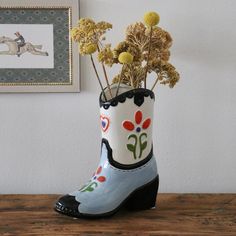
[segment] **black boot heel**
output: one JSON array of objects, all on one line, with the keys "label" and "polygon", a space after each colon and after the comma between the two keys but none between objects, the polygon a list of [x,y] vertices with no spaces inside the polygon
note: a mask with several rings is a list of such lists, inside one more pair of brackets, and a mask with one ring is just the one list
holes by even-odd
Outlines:
[{"label": "black boot heel", "polygon": [[147,184],[141,187],[131,194],[126,204],[126,208],[127,208],[130,210],[142,210],[149,209],[155,207],[157,194],[159,185],[159,176],[157,176],[154,180]]}]

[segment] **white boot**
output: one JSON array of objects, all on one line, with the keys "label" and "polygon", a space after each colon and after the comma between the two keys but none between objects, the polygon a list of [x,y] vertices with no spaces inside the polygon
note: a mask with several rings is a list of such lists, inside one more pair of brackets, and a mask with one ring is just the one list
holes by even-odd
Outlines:
[{"label": "white boot", "polygon": [[[123,206],[136,210],[141,209],[149,209],[155,206],[156,198],[159,182],[156,161],[153,155],[152,138],[153,113],[154,101],[154,92],[143,88],[130,90],[130,87],[122,85],[118,96],[105,103],[101,94],[100,99],[100,112],[102,136],[101,159],[97,170],[88,183],[84,185],[81,189],[61,197],[56,203],[55,208],[58,212],[75,217],[100,217],[112,215],[116,212]],[[117,88],[112,88],[114,95]]]}]

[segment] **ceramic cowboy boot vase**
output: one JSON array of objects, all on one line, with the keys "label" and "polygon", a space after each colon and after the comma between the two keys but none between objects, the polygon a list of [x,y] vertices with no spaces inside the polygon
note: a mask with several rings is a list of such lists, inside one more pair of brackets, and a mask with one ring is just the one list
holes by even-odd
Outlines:
[{"label": "ceramic cowboy boot vase", "polygon": [[102,136],[101,147],[101,157],[99,165],[96,171],[88,183],[78,190],[59,198],[55,205],[55,210],[61,213],[74,217],[102,217],[111,215],[117,212],[123,206],[133,210],[151,209],[155,206],[159,182],[156,161],[153,154],[152,137],[153,114],[154,100],[154,93],[147,89],[142,88],[130,90],[130,87],[122,85],[118,96],[104,103],[101,94],[100,99],[100,112]]}]

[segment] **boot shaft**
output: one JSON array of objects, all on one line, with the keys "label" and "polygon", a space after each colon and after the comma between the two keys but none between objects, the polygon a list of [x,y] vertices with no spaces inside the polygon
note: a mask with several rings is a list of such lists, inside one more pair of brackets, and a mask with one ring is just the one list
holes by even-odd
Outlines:
[{"label": "boot shaft", "polygon": [[100,112],[102,135],[103,144],[104,142],[107,146],[109,152],[110,151],[109,159],[112,164],[120,168],[135,168],[142,165],[152,157],[152,130],[153,118],[154,98],[154,94],[152,91],[142,88],[130,90],[130,87],[122,87],[121,90],[123,92],[116,97],[106,102],[102,100],[102,94],[100,97]]}]

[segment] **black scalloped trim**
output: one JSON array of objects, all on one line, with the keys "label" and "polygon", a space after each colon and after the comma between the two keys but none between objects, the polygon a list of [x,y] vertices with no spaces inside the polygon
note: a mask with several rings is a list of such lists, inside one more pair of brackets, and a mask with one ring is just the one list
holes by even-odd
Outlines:
[{"label": "black scalloped trim", "polygon": [[107,140],[104,138],[102,138],[102,143],[100,144],[105,144],[108,152],[108,160],[111,165],[119,169],[126,169],[124,170],[134,169],[140,167],[145,164],[152,158],[153,154],[153,148],[151,148],[151,150],[149,154],[148,154],[146,158],[134,164],[128,164],[130,165],[122,164],[118,162],[113,159],[112,150],[112,149],[109,144],[108,140]]},{"label": "black scalloped trim", "polygon": [[99,99],[100,107],[102,107],[107,110],[110,106],[114,106],[113,107],[118,105],[118,103],[124,103],[126,100],[126,98],[134,98],[134,102],[137,106],[141,106],[142,105],[144,101],[144,97],[150,97],[151,99],[155,99],[155,97],[154,93],[150,90],[142,88],[137,88],[139,89],[128,90],[130,91],[125,92],[110,100],[105,102],[105,101],[102,100],[102,92],[100,95]]}]

